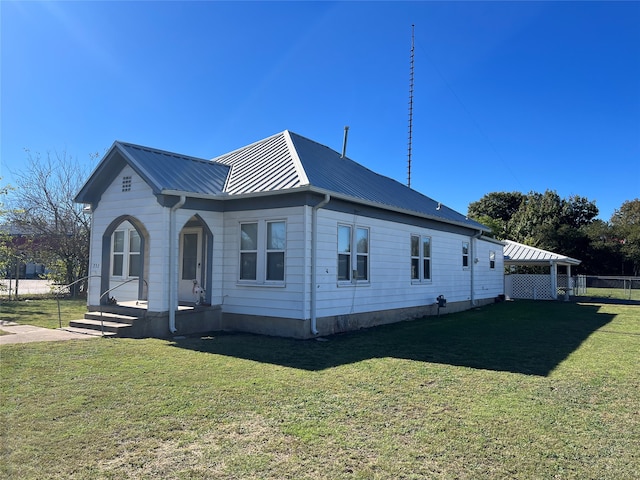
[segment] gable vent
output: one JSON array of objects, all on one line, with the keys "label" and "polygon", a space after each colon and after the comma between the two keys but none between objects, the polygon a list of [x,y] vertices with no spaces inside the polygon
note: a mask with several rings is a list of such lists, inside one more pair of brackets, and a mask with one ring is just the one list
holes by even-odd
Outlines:
[{"label": "gable vent", "polygon": [[122,192],[126,192],[131,191],[132,180],[132,176],[123,176],[122,179]]}]

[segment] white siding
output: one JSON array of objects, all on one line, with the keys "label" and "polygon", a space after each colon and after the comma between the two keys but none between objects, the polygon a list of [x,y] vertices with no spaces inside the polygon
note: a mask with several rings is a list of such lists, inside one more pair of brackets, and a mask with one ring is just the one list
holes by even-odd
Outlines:
[{"label": "white siding", "polygon": [[[213,234],[212,270],[207,274],[207,282],[212,288],[212,303],[222,305],[223,312],[295,319],[311,318],[310,304],[311,288],[317,292],[317,317],[322,317],[430,305],[442,294],[449,302],[471,301],[471,275],[474,271],[474,295],[476,299],[491,298],[503,293],[503,258],[501,245],[481,240],[472,241],[469,236],[423,228],[323,209],[318,210],[317,285],[311,286],[312,207],[304,206],[282,208],[221,212],[194,211],[182,208],[176,211],[175,257],[177,270],[179,232],[194,214],[198,214]],[[93,214],[91,254],[91,274],[100,275],[103,234],[116,217],[127,215],[134,217],[147,230],[146,247],[149,259],[144,268],[149,287],[149,310],[154,311],[167,311],[169,307],[169,231],[170,209],[159,205],[150,188],[127,165],[106,190]],[[264,222],[270,220],[286,220],[285,282],[281,285],[247,284],[239,281],[239,244],[240,222]],[[367,227],[369,231],[369,283],[340,285],[337,279],[337,238],[338,224]],[[410,238],[412,234],[431,237],[431,280],[416,283],[411,280]],[[97,304],[100,293],[100,278],[91,278],[89,304]],[[462,265],[462,242],[470,242],[469,268]],[[132,176],[131,191],[122,192],[122,176]],[[496,264],[494,270],[489,268],[489,251],[496,251]],[[125,295],[136,296],[137,283],[134,289]],[[121,301],[126,290],[114,296]]]},{"label": "white siding", "polygon": [[[223,266],[223,311],[230,313],[271,316],[286,318],[302,319],[308,301],[307,296],[309,277],[305,267],[307,263],[307,249],[310,245],[305,227],[305,207],[284,208],[233,212],[224,213]],[[249,284],[239,282],[239,244],[240,222],[258,222],[268,220],[286,220],[285,281],[283,285]]]},{"label": "white siding", "polygon": [[[318,297],[317,317],[321,317],[434,304],[437,296],[442,295],[450,302],[466,301],[471,300],[471,267],[462,267],[462,243],[472,241],[468,236],[434,230],[325,210],[319,210],[317,289]],[[357,225],[370,228],[370,283],[344,286],[337,283],[337,224]],[[431,282],[412,283],[410,268],[410,238],[412,234],[431,236]],[[491,290],[476,283],[476,291],[486,295],[502,282],[502,266],[496,265],[496,278],[492,280]],[[500,246],[492,244],[496,251],[501,253]]]},{"label": "white siding", "polygon": [[[475,281],[474,282],[475,299],[485,299],[494,298],[504,293],[504,263],[503,246],[489,241],[478,239],[475,243],[476,250],[473,257],[479,260],[474,266]],[[495,267],[490,269],[490,252],[495,252]]]},{"label": "white siding", "polygon": [[[124,215],[135,217],[144,227],[148,233],[146,244],[149,262],[145,267],[145,277],[148,281],[149,309],[153,311],[166,311],[168,307],[168,292],[166,282],[168,275],[167,253],[168,249],[168,209],[160,206],[148,185],[129,166],[125,166],[110,186],[106,189],[92,215],[91,250],[91,275],[100,275],[102,255],[102,236],[114,219]],[[99,303],[100,291],[100,278],[93,277],[90,282],[88,303],[95,305]],[[120,301],[127,300],[132,293],[117,289],[111,294]],[[131,191],[122,192],[122,176],[132,176]]]}]

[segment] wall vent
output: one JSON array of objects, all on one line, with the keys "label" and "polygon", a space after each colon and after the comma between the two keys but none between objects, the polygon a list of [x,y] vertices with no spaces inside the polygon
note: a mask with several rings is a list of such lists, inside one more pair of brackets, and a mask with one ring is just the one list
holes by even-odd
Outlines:
[{"label": "wall vent", "polygon": [[131,191],[132,177],[130,176],[123,176],[122,179],[122,192],[126,192]]}]

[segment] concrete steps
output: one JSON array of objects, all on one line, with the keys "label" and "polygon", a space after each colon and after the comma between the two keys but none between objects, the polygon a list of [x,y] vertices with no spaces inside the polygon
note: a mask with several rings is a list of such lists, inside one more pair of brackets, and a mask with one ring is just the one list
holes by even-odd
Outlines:
[{"label": "concrete steps", "polygon": [[117,334],[114,332],[109,332],[105,331],[104,334],[99,330],[95,330],[86,328],[70,327],[63,327],[62,330],[73,333],[77,333],[90,336],[96,336],[115,337]]},{"label": "concrete steps", "polygon": [[65,330],[90,335],[102,335],[116,337],[133,337],[134,324],[144,316],[144,311],[124,307],[120,308],[114,306],[110,306],[101,312],[97,311],[90,311],[84,314],[84,319],[69,321],[69,327]]}]

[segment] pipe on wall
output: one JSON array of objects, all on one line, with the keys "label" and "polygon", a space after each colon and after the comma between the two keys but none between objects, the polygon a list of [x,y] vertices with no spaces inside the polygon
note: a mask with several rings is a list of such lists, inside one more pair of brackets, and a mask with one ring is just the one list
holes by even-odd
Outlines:
[{"label": "pipe on wall", "polygon": [[476,306],[475,291],[475,266],[477,258],[476,245],[476,240],[482,236],[482,231],[477,231],[479,232],[470,237],[470,264],[471,268],[470,291],[471,306]]},{"label": "pipe on wall", "polygon": [[170,208],[169,229],[169,279],[168,283],[169,287],[169,328],[171,335],[177,332],[175,324],[175,315],[177,307],[177,292],[178,284],[176,262],[177,264],[176,248],[177,238],[175,212],[185,204],[186,200],[186,195],[181,195],[179,200],[175,205]]},{"label": "pipe on wall", "polygon": [[317,245],[318,238],[317,217],[318,210],[328,204],[331,199],[330,194],[325,194],[324,199],[312,208],[312,240],[311,263],[311,286],[310,299],[311,331],[312,335],[316,335],[319,333],[317,329],[317,315],[316,311],[317,307]]}]

